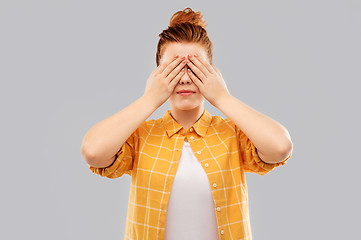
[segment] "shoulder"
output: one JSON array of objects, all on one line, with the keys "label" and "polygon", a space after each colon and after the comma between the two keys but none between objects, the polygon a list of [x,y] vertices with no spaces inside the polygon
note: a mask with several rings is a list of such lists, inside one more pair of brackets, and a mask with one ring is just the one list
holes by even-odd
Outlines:
[{"label": "shoulder", "polygon": [[211,127],[215,129],[217,131],[223,131],[230,132],[228,131],[234,132],[235,130],[235,124],[228,118],[225,119],[221,116],[212,116]]},{"label": "shoulder", "polygon": [[139,134],[149,134],[152,132],[156,132],[161,131],[163,130],[162,119],[160,118],[158,119],[153,119],[145,121],[139,126],[138,131],[139,129]]}]

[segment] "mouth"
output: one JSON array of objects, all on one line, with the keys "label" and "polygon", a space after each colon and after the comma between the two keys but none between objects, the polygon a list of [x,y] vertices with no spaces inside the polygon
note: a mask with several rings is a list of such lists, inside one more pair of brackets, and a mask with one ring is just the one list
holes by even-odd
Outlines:
[{"label": "mouth", "polygon": [[189,96],[194,94],[195,92],[188,91],[184,91],[182,92],[178,92],[176,93],[182,96]]},{"label": "mouth", "polygon": [[195,93],[189,92],[181,92],[177,94],[180,94],[178,95],[185,96],[189,96]]}]

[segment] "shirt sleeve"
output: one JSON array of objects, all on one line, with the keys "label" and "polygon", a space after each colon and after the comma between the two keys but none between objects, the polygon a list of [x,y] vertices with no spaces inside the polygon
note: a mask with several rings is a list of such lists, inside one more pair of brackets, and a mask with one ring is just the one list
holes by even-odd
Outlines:
[{"label": "shirt sleeve", "polygon": [[257,150],[255,146],[242,130],[235,125],[236,132],[237,134],[237,138],[239,141],[239,147],[241,158],[242,164],[245,172],[251,172],[256,173],[260,175],[264,175],[266,174],[275,168],[286,164],[288,160],[291,156],[292,152],[290,153],[288,157],[281,162],[275,163],[268,163],[263,161],[259,156],[257,152]]},{"label": "shirt sleeve", "polygon": [[95,174],[97,174],[104,177],[111,178],[117,178],[122,176],[123,174],[127,174],[131,176],[132,171],[133,167],[133,163],[135,155],[135,144],[136,140],[138,137],[138,128],[126,141],[121,147],[116,154],[114,159],[115,159],[113,163],[107,167],[101,168],[93,167],[88,164],[89,169]]}]

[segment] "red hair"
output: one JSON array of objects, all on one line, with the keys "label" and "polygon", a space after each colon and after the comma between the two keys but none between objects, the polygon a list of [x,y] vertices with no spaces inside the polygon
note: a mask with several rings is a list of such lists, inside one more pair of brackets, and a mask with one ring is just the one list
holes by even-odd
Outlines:
[{"label": "red hair", "polygon": [[157,46],[156,59],[156,65],[159,66],[162,55],[167,44],[176,42],[177,43],[197,43],[204,47],[207,54],[211,64],[212,62],[212,53],[213,47],[212,43],[209,38],[205,29],[207,24],[204,20],[202,15],[199,11],[195,12],[190,8],[185,8],[184,10],[176,12],[171,18],[168,28],[162,31],[159,35],[160,39]]}]

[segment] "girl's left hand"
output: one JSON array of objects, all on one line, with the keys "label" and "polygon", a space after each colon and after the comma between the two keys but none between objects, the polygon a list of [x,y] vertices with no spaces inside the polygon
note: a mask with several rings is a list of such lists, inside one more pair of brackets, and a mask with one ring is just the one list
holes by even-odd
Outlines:
[{"label": "girl's left hand", "polygon": [[188,56],[188,64],[189,68],[187,73],[195,84],[199,89],[201,93],[210,103],[216,107],[218,106],[217,103],[219,99],[230,94],[228,90],[225,82],[220,72],[214,65],[207,62],[207,60],[200,56]]}]

